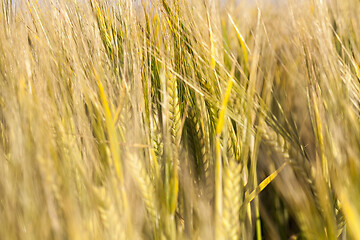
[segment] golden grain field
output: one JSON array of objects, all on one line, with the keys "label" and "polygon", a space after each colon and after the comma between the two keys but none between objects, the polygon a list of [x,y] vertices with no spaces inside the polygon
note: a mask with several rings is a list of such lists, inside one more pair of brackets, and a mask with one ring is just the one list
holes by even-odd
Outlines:
[{"label": "golden grain field", "polygon": [[360,4],[357,0],[285,0],[281,1],[191,0],[0,0],[0,239],[66,240],[107,239],[193,240],[303,239],[360,240]]}]

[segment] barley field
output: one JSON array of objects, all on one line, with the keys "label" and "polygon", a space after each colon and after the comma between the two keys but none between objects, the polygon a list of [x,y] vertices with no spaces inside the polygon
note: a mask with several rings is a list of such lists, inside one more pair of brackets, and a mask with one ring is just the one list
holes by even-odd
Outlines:
[{"label": "barley field", "polygon": [[356,0],[286,0],[280,1],[186,0],[0,0],[0,240],[25,239],[43,240],[129,239],[260,240],[265,239],[360,240],[360,2]]}]

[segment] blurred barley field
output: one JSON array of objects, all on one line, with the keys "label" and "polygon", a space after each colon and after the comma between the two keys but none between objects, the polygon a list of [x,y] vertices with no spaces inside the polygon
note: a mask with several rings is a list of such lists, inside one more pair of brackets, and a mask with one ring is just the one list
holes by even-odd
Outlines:
[{"label": "blurred barley field", "polygon": [[278,2],[265,1],[175,0],[0,0],[0,239],[57,239],[142,239],[159,240],[172,239],[235,240],[261,239],[360,240],[360,4],[357,0],[285,0]]}]

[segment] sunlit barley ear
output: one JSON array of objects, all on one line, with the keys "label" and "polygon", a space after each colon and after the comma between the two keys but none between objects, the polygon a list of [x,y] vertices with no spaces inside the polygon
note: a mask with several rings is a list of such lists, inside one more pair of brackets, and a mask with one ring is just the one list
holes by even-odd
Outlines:
[{"label": "sunlit barley ear", "polygon": [[241,188],[241,168],[240,164],[236,162],[234,158],[230,158],[228,166],[224,169],[224,204],[223,223],[226,239],[238,239],[240,235],[240,208],[242,203]]},{"label": "sunlit barley ear", "polygon": [[123,221],[120,216],[118,211],[112,199],[108,194],[106,189],[102,187],[98,188],[94,188],[94,192],[96,196],[96,200],[98,204],[98,210],[99,216],[101,220],[102,226],[104,228],[104,232],[106,237],[112,237],[121,239],[125,239],[126,235],[125,234],[125,230],[123,229],[123,225],[121,224]]},{"label": "sunlit barley ear", "polygon": [[142,195],[143,200],[150,219],[151,219],[152,227],[153,231],[158,231],[159,219],[159,207],[157,204],[158,200],[156,198],[156,193],[154,188],[154,184],[152,183],[148,173],[146,171],[142,162],[137,156],[129,154],[128,156],[131,173],[133,177],[137,183],[138,188],[139,188]]}]

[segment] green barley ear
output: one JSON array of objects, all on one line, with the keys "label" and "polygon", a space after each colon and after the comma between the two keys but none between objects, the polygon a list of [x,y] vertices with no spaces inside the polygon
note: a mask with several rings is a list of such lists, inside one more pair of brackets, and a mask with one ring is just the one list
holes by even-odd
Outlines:
[{"label": "green barley ear", "polygon": [[153,154],[152,160],[153,158],[153,170],[158,179],[160,178],[160,174],[159,173],[160,169],[159,162],[163,157],[163,152],[164,144],[163,139],[162,130],[160,122],[160,115],[158,112],[158,108],[157,104],[153,103],[152,106],[153,106],[152,110],[151,119],[151,127],[150,132],[151,136],[151,143],[153,150],[154,156]]},{"label": "green barley ear", "polygon": [[179,103],[178,92],[178,85],[176,77],[169,73],[167,84],[168,97],[169,105],[169,118],[170,132],[171,152],[170,157],[171,155],[171,161],[169,164],[171,167],[170,179],[169,206],[170,213],[173,214],[176,208],[178,197],[179,180],[178,179],[179,157],[180,143],[181,135],[180,131],[181,119]]}]

